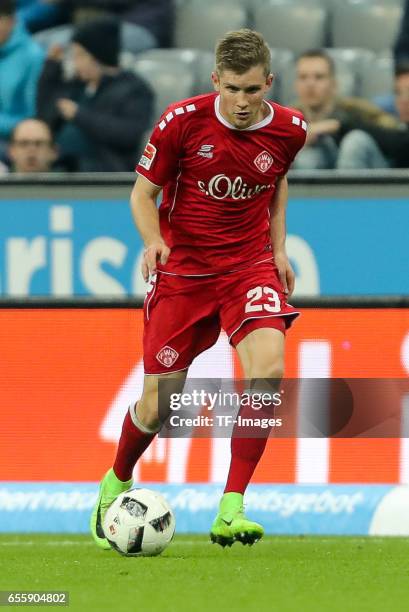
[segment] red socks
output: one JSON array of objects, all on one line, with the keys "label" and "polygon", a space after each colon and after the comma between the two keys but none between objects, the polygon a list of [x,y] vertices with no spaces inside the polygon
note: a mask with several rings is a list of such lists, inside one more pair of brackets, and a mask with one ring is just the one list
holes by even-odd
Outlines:
[{"label": "red socks", "polygon": [[[269,435],[271,428],[267,428],[260,431],[255,430],[250,424],[248,427],[240,427],[236,424],[233,430],[231,441],[231,461],[226,485],[224,493],[231,492],[244,493],[263,454]],[[268,406],[268,404],[264,404],[263,409],[257,411],[250,406],[242,405],[239,412],[240,417],[254,419],[258,417],[269,417],[273,416],[274,412],[273,406]],[[246,435],[246,428],[250,435],[256,436],[258,433],[258,437],[238,437]]]},{"label": "red socks", "polygon": [[[231,460],[227,482],[224,492],[231,492],[244,493],[263,454],[269,435],[269,429],[263,431],[264,436],[251,438],[236,436],[236,425],[231,440]],[[113,467],[114,472],[118,479],[125,482],[131,479],[135,464],[155,437],[156,433],[143,431],[134,423],[128,410],[125,417],[120,438],[118,445],[116,458]],[[247,411],[240,410],[241,416],[248,416],[243,414]],[[251,414],[254,418],[254,410]]]},{"label": "red socks", "polygon": [[228,477],[224,493],[231,492],[244,493],[251,479],[256,467],[260,460],[264,451],[268,437],[268,432],[265,438],[242,438],[234,437],[234,432],[231,441],[231,460]]},{"label": "red socks", "polygon": [[[144,432],[135,425],[128,410],[125,417],[120,438],[118,445],[116,458],[113,467],[114,472],[118,479],[122,481],[127,481],[131,479],[134,466],[138,460],[155,437],[156,433],[150,433]],[[130,409],[134,410],[134,406]]]}]

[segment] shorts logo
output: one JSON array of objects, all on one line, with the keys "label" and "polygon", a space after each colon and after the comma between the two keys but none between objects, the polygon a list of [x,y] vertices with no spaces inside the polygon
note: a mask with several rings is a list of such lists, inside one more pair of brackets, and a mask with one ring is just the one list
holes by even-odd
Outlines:
[{"label": "shorts logo", "polygon": [[152,144],[148,142],[143,153],[141,158],[139,164],[147,170],[149,170],[155,158],[157,151],[156,147]]},{"label": "shorts logo", "polygon": [[179,356],[179,355],[175,350],[168,346],[165,346],[160,350],[156,356],[156,358],[164,367],[170,368],[175,362]]},{"label": "shorts logo", "polygon": [[272,156],[268,152],[264,150],[255,158],[254,163],[259,170],[264,173],[271,167],[274,162],[274,160]]}]

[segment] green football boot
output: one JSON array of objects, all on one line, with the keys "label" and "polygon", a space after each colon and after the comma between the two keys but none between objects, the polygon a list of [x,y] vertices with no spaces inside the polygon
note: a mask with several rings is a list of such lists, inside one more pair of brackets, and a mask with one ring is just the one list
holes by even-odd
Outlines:
[{"label": "green football boot", "polygon": [[263,527],[257,523],[247,519],[244,513],[243,500],[243,495],[239,493],[231,492],[224,494],[220,502],[219,512],[212,525],[210,533],[211,542],[220,544],[223,547],[230,546],[236,541],[251,545],[260,540],[264,533]]},{"label": "green football boot", "polygon": [[116,476],[112,468],[105,474],[100,484],[98,497],[92,512],[90,523],[90,529],[94,540],[99,547],[103,549],[110,549],[111,547],[104,534],[102,524],[104,516],[108,508],[117,496],[131,488],[133,483],[132,479],[125,482],[119,480]]}]

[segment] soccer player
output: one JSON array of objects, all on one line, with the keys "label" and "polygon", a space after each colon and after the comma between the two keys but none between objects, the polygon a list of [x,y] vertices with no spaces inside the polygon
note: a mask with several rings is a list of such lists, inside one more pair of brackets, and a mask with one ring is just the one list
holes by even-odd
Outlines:
[{"label": "soccer player", "polygon": [[[283,371],[285,331],[299,313],[286,302],[294,287],[294,276],[285,249],[287,191],[287,170],[306,139],[306,124],[301,113],[264,99],[272,83],[269,49],[259,33],[245,29],[228,33],[218,44],[216,50],[216,68],[212,75],[215,92],[188,99],[169,106],[154,129],[137,168],[138,177],[130,199],[134,219],[145,245],[142,273],[145,279],[154,278],[153,286],[145,299],[144,358],[145,377],[142,397],[130,407],[125,418],[114,464],[104,477],[91,520],[91,531],[98,546],[109,548],[100,524],[107,509],[116,496],[131,486],[134,465],[160,429],[158,413],[158,380],[171,378],[182,387],[189,367],[195,357],[215,343],[222,327],[237,351],[246,380],[281,379]],[[233,434],[231,444],[231,462],[224,494],[210,533],[212,540],[224,546],[237,541],[252,544],[263,536],[263,527],[244,516],[243,495],[264,450],[268,437],[240,437]],[[162,189],[163,197],[159,210],[155,202]]]}]

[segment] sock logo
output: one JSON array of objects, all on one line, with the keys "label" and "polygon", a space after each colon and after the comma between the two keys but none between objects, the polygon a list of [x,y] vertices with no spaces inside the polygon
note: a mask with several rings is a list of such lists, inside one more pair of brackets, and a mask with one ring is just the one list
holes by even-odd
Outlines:
[{"label": "sock logo", "polygon": [[156,356],[156,358],[164,367],[170,368],[175,362],[180,355],[172,348],[167,345],[160,350]]}]

